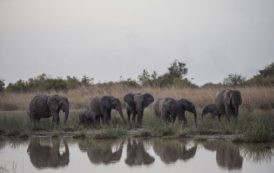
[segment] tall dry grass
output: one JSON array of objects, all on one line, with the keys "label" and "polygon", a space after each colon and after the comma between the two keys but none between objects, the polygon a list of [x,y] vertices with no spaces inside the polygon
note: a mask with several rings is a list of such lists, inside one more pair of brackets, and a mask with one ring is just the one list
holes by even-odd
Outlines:
[{"label": "tall dry grass", "polygon": [[[163,98],[169,96],[178,99],[182,98],[186,98],[193,102],[199,109],[205,105],[213,102],[216,93],[224,88],[195,88],[197,89],[187,88],[182,89],[176,88],[155,88],[149,87],[135,88],[131,88],[126,86],[120,85],[114,85],[112,86],[97,86],[83,87],[76,89],[67,91],[57,92],[54,91],[48,92],[17,93],[8,92],[0,94],[0,110],[25,110],[33,97],[38,94],[59,94],[68,97],[72,109],[80,109],[85,107],[88,99],[94,96],[111,95],[119,98],[123,103],[123,97],[126,93],[131,92],[138,92],[142,93],[147,92],[151,93],[155,98]],[[242,107],[249,110],[258,109],[269,110],[274,107],[274,87],[244,87],[236,89],[241,90],[243,101]]]}]

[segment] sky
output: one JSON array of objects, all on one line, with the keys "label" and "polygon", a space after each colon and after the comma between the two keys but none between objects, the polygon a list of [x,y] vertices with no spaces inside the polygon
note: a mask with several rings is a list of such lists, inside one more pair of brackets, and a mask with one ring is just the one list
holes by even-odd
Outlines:
[{"label": "sky", "polygon": [[5,83],[14,82],[20,79],[24,80],[45,73],[53,77],[75,76],[79,78],[85,75],[95,78],[95,82],[114,81],[119,80],[121,75],[124,79],[131,78],[135,80],[144,68],[150,72],[157,71],[159,75],[167,72],[167,67],[176,59],[185,63],[189,70],[187,77],[200,86],[207,82],[220,82],[231,73],[237,73],[249,78],[266,66],[274,61],[274,0],[114,0],[0,0],[0,79],[4,79]]}]

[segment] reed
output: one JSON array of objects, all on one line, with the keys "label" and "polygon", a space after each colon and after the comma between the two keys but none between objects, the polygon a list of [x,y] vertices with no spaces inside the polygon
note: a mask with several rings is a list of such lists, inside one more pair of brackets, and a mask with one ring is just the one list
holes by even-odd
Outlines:
[{"label": "reed", "polygon": [[[155,98],[163,98],[169,96],[178,99],[183,98],[187,98],[195,104],[197,108],[201,108],[205,105],[213,102],[215,97],[216,93],[225,88],[178,88],[174,87],[168,88],[155,88],[149,87],[135,88],[131,88],[127,86],[122,85],[102,86],[98,86],[94,85],[96,86],[82,87],[72,90],[57,92],[53,91],[47,92],[30,92],[25,93],[5,92],[0,95],[0,110],[26,110],[30,101],[35,95],[40,94],[49,94],[47,95],[59,94],[68,97],[72,109],[81,109],[85,108],[88,99],[94,96],[111,95],[117,97],[122,100],[124,95],[129,92],[138,92],[142,93],[147,92],[151,93]],[[241,87],[243,88],[238,88],[242,94],[243,102],[241,107],[250,110],[257,110],[255,109],[268,110],[274,108],[274,87]]]}]

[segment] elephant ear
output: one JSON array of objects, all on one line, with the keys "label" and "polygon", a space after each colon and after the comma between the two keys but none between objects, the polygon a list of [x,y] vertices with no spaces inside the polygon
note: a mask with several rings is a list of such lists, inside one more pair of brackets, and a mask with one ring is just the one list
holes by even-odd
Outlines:
[{"label": "elephant ear", "polygon": [[112,97],[108,96],[104,96],[101,98],[100,105],[101,106],[102,106],[107,109],[111,109],[112,103]]},{"label": "elephant ear", "polygon": [[134,94],[130,93],[128,93],[128,94],[124,96],[124,101],[130,105],[132,105],[133,102],[134,104]]},{"label": "elephant ear", "polygon": [[242,103],[241,92],[238,90],[234,90],[233,95],[233,97],[236,97],[233,99],[236,99],[238,104],[241,105]]},{"label": "elephant ear", "polygon": [[144,101],[143,104],[144,102],[144,107],[146,107],[150,104],[154,102],[154,98],[151,94],[147,93],[146,92],[143,96]]},{"label": "elephant ear", "polygon": [[60,102],[60,100],[59,96],[55,95],[54,96],[50,96],[48,99],[47,103],[51,111],[58,111]]}]

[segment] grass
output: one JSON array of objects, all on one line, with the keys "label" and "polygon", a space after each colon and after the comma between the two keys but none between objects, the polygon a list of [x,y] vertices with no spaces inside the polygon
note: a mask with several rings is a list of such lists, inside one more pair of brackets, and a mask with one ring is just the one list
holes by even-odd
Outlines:
[{"label": "grass", "polygon": [[[187,98],[195,104],[197,108],[202,108],[205,104],[209,104],[213,102],[215,95],[218,91],[222,90],[224,88],[195,88],[197,89],[189,88],[178,88],[174,87],[168,88],[156,88],[148,87],[136,88],[132,88],[122,85],[114,85],[110,86],[100,86],[102,87],[95,86],[83,87],[76,89],[66,91],[54,92],[56,91],[46,92],[30,92],[22,93],[10,92],[6,92],[0,93],[0,110],[26,110],[30,101],[35,95],[40,94],[59,94],[68,97],[70,103],[71,109],[83,109],[86,105],[88,99],[93,96],[111,95],[123,100],[124,95],[125,95],[129,92],[142,92],[140,93],[148,92],[152,94],[155,98],[163,98],[169,96],[178,99],[183,98]],[[243,100],[242,107],[249,110],[255,110],[259,109],[264,110],[269,110],[274,107],[274,87],[243,87],[237,88],[241,91]]]},{"label": "grass", "polygon": [[[188,125],[183,125],[176,122],[173,124],[164,122],[155,118],[151,109],[146,109],[144,117],[143,128],[141,129],[134,128],[129,129],[128,125],[124,125],[116,112],[113,112],[112,124],[108,125],[100,125],[96,127],[92,127],[80,126],[78,129],[78,115],[80,110],[71,111],[69,118],[66,124],[60,123],[60,126],[52,125],[51,119],[42,119],[39,123],[33,124],[30,122],[28,117],[24,111],[4,111],[0,112],[0,131],[3,136],[26,138],[31,134],[37,132],[45,132],[45,134],[49,133],[53,136],[58,136],[64,133],[69,133],[73,134],[75,138],[82,138],[91,137],[97,139],[115,139],[129,134],[133,131],[133,136],[138,137],[183,137],[187,135],[193,135],[196,140],[204,140],[205,136],[203,135],[223,135],[232,134],[237,137],[233,138],[233,142],[264,142],[273,141],[274,137],[274,116],[268,111],[252,111],[242,110],[238,119],[239,120],[232,120],[229,122],[222,118],[220,123],[217,119],[213,121],[210,116],[206,117],[202,120],[200,116],[198,116],[198,127],[194,125],[193,115],[187,113]],[[62,120],[64,116],[60,115]]]}]

